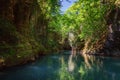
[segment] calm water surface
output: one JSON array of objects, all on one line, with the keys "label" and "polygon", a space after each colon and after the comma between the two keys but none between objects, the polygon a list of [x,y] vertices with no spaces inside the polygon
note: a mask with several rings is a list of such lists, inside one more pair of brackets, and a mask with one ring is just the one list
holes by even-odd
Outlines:
[{"label": "calm water surface", "polygon": [[71,55],[71,52],[69,51],[65,51],[60,54],[56,54],[44,56],[41,56],[40,59],[35,62],[24,65],[23,66],[15,67],[9,69],[3,70],[5,71],[0,71],[0,80],[120,80],[120,58],[101,57],[94,57],[90,56],[86,57],[87,59],[84,58],[79,55],[75,56],[76,55]]}]

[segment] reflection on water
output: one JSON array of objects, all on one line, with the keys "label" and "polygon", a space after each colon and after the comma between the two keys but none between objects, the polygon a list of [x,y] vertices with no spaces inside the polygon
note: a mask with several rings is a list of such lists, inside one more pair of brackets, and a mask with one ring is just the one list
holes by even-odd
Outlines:
[{"label": "reflection on water", "polygon": [[[77,76],[79,76],[79,74],[75,72],[75,68],[77,70],[76,64],[74,60],[75,60],[76,57],[76,52],[71,51],[71,54],[68,56],[68,61],[65,61],[65,58],[64,57],[62,57],[60,59],[61,60],[61,68],[59,69],[59,77],[61,77],[58,80],[75,80]],[[77,72],[78,72],[78,71]],[[76,75],[77,74],[77,75]],[[76,76],[76,77],[75,76]]]},{"label": "reflection on water", "polygon": [[72,51],[70,52],[64,52],[58,55],[53,55],[43,56],[37,61],[33,63],[28,64],[23,66],[16,67],[9,69],[4,70],[6,71],[0,71],[0,80],[120,80],[120,59],[118,58],[112,58],[106,57],[108,58],[101,57],[97,57],[85,55],[83,57],[78,54],[79,53],[73,53]]},{"label": "reflection on water", "polygon": [[76,50],[72,50],[68,60],[68,69],[71,73],[75,68],[75,64],[74,60],[76,57]]},{"label": "reflection on water", "polygon": [[108,58],[102,57],[98,57],[86,55],[81,55],[84,57],[82,57],[79,55],[76,56],[72,54],[70,56],[69,54],[68,62],[68,66],[67,63],[62,56],[61,61],[61,66],[62,64],[60,71],[59,69],[60,73],[60,80],[120,80],[120,68],[119,70],[120,64],[120,59],[112,58],[106,57]]},{"label": "reflection on water", "polygon": [[[95,80],[106,80],[105,76],[102,75],[103,71],[103,65],[102,61],[101,61],[98,59],[97,59],[93,56],[84,55],[84,62],[80,65],[80,69],[79,70],[81,76],[81,80],[88,80],[86,79]],[[99,77],[98,78],[98,76],[99,76]],[[107,80],[108,80],[108,79],[107,78]]]},{"label": "reflection on water", "polygon": [[75,67],[75,62],[73,60],[73,55],[71,55],[69,56],[68,65],[68,69],[71,73],[74,69]]}]

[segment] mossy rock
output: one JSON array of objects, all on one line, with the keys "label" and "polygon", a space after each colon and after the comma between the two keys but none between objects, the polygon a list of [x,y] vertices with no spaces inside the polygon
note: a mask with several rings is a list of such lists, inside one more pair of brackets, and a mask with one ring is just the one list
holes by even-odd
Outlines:
[{"label": "mossy rock", "polygon": [[0,46],[6,44],[12,45],[16,45],[19,39],[17,37],[17,32],[15,26],[7,20],[3,19],[0,18]]},{"label": "mossy rock", "polygon": [[14,48],[16,44],[17,46],[19,39],[17,36],[18,34],[15,27],[12,23],[9,23],[11,22],[5,19],[1,18],[0,19],[0,56],[5,56],[14,55],[16,52]]}]

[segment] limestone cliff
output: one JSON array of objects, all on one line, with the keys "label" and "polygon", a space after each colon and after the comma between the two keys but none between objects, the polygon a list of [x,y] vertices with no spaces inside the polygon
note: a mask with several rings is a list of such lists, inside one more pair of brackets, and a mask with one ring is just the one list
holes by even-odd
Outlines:
[{"label": "limestone cliff", "polygon": [[35,38],[34,37],[34,31],[33,31],[35,27],[35,20],[38,19],[34,16],[36,16],[33,11],[36,9],[37,5],[35,7],[35,5],[37,2],[37,0],[0,0],[0,67],[3,66],[10,66],[22,63],[26,63],[29,60],[34,60],[35,57],[40,50],[40,49],[43,50],[43,49],[42,45],[38,44]]}]

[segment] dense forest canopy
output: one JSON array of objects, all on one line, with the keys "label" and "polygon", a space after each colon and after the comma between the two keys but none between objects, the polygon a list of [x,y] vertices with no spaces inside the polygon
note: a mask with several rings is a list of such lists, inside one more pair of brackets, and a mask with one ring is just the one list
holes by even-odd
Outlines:
[{"label": "dense forest canopy", "polygon": [[[102,48],[104,41],[105,43],[106,36],[108,33],[108,28],[109,24],[107,24],[107,20],[105,19],[109,18],[107,16],[109,15],[110,11],[116,7],[115,3],[119,2],[115,0],[106,1],[106,0],[101,1],[103,0],[77,0],[64,14],[60,14],[57,16],[57,20],[50,23],[50,25],[54,26],[56,30],[57,31],[61,34],[63,39],[67,38],[69,33],[73,33],[75,37],[74,41],[73,42],[74,45],[80,45],[76,43],[84,40],[86,44],[87,41],[89,41],[89,44],[92,44],[90,45],[89,46],[93,48],[97,45],[98,45],[98,49]],[[102,37],[102,41],[101,39]],[[78,40],[80,41],[77,41]]]}]

